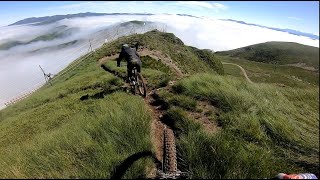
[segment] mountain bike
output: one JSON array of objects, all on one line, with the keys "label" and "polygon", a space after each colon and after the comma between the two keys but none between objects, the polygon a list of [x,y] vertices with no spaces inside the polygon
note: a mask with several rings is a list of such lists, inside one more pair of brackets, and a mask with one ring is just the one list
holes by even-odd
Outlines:
[{"label": "mountain bike", "polygon": [[132,71],[132,75],[133,76],[129,77],[129,81],[131,88],[132,93],[135,94],[136,94],[136,91],[138,88],[138,92],[144,97],[146,97],[146,87],[144,79],[142,75],[138,72],[136,67],[133,67]]},{"label": "mountain bike", "polygon": [[164,142],[163,147],[163,157],[162,170],[159,171],[157,175],[158,178],[163,179],[174,179],[185,178],[189,175],[185,172],[182,172],[178,170],[177,165],[177,157],[176,150],[175,139],[173,131],[165,126],[163,134],[163,138]]},{"label": "mountain bike", "polygon": [[156,174],[156,176],[150,179],[185,179],[189,177],[189,174],[186,172],[182,172],[178,170],[177,157],[175,142],[175,139],[173,131],[165,126],[163,133],[163,138],[164,142],[163,147],[163,162],[162,162],[158,159],[157,158],[154,152],[148,151],[143,151],[136,153],[135,153],[127,158],[114,168],[114,169],[111,174],[111,179],[121,179],[121,178],[125,173],[134,163],[136,161],[142,158],[151,157],[156,165],[157,169]]}]

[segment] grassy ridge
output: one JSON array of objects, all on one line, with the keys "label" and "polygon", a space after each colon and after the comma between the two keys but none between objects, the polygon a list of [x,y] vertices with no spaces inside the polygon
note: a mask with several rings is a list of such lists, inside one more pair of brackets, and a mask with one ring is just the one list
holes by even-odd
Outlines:
[{"label": "grassy ridge", "polygon": [[209,53],[205,50],[197,50],[193,47],[185,46],[182,41],[171,33],[162,33],[156,30],[143,34],[139,34],[122,37],[115,41],[104,45],[97,53],[101,55],[106,56],[115,53],[120,53],[121,45],[125,43],[135,42],[139,41],[140,45],[152,50],[160,51],[164,55],[168,56],[178,65],[182,72],[186,73],[207,72],[224,74],[223,67],[219,59],[215,57],[212,53]]},{"label": "grassy ridge", "polygon": [[[49,41],[66,36],[71,35],[73,30],[76,30],[76,28],[67,28],[67,26],[66,25],[62,25],[52,29],[51,31],[46,34],[41,35],[31,40],[25,42],[19,41],[11,41],[1,44],[0,45],[0,50],[7,50],[13,47],[23,45],[28,45],[28,44],[40,41]],[[59,45],[62,46],[66,44],[68,45],[68,42],[63,44]],[[75,41],[70,41],[69,43],[77,41],[78,40],[73,40]]]},{"label": "grassy ridge", "polygon": [[[229,57],[229,56],[216,55],[221,61],[226,62],[233,63],[237,64],[241,66],[245,69],[248,76],[253,82],[260,83],[274,83],[283,84],[287,86],[294,87],[304,88],[309,87],[318,87],[319,81],[319,75],[318,73],[296,67],[284,66],[275,65],[264,63],[259,62],[255,62],[248,60],[240,58]],[[225,74],[237,77],[243,77],[239,68],[233,65],[223,65],[225,69]]]},{"label": "grassy ridge", "polygon": [[265,42],[267,43],[262,43],[249,46],[228,51],[218,52],[216,54],[224,55],[228,55],[232,57],[237,57],[247,59],[253,61],[268,63],[279,64],[306,63],[307,66],[311,66],[319,70],[319,48],[314,47],[290,42]]},{"label": "grassy ridge", "polygon": [[256,85],[230,78],[208,74],[198,74],[180,81],[175,87],[176,93],[193,97],[197,99],[206,98],[223,111],[215,120],[222,126],[223,131],[215,135],[209,135],[197,130],[197,125],[193,122],[191,123],[183,113],[179,111],[171,114],[180,114],[178,118],[172,118],[190,125],[184,125],[184,132],[178,141],[179,146],[182,156],[185,160],[185,169],[191,172],[195,177],[206,178],[254,178],[271,177],[280,172],[310,172],[318,174],[319,162],[319,107],[318,88],[314,88],[307,90],[289,88],[279,88],[264,84]]},{"label": "grassy ridge", "polygon": [[[47,86],[42,88],[29,97],[5,109],[0,112],[0,141],[1,145],[0,164],[0,178],[110,178],[111,173],[117,165],[127,157],[138,152],[152,150],[150,135],[150,112],[146,111],[143,99],[119,91],[119,86],[124,82],[101,69],[96,62],[97,56],[94,55],[86,58],[79,67],[58,78],[53,82],[53,86]],[[125,175],[126,178],[135,178],[147,173],[145,167],[152,165],[150,159],[142,159],[135,163]],[[87,95],[87,100],[80,100],[80,98]],[[103,92],[103,96],[96,96]]]},{"label": "grassy ridge", "polygon": [[[76,68],[67,68],[72,70],[60,75],[53,79],[52,86],[46,86],[40,89],[29,97],[5,109],[0,112],[0,141],[1,145],[0,164],[0,177],[5,178],[109,178],[115,167],[132,154],[143,151],[152,151],[150,135],[150,123],[151,119],[150,112],[146,110],[144,102],[141,98],[122,92],[120,88],[124,81],[105,71],[98,65],[97,61],[113,50],[114,46],[108,43],[91,55],[79,58],[80,60],[71,64],[72,67],[77,64]],[[143,74],[148,80],[148,85],[152,87],[160,87],[166,85],[170,79],[172,74],[167,66],[153,60],[148,57],[141,57],[144,64]],[[128,178],[137,178],[147,174],[146,168],[152,165],[150,159],[142,159],[135,163],[123,177]],[[115,61],[109,61],[107,65],[125,74],[127,70],[123,62],[122,67],[118,68]],[[112,42],[121,46],[121,41]]]},{"label": "grassy ridge", "polygon": [[187,117],[186,112],[179,108],[172,108],[169,112],[169,116],[176,121],[176,126],[183,130],[176,142],[179,154],[183,160],[179,162],[179,169],[188,172],[192,178],[216,179],[239,178],[269,178],[274,176],[278,172],[286,171],[289,167],[282,168],[280,163],[276,163],[274,158],[271,153],[270,153],[258,145],[251,143],[249,144],[242,140],[222,131],[222,132],[215,134],[208,134],[198,123]]},{"label": "grassy ridge", "polygon": [[[239,78],[216,75],[224,73],[220,59],[225,61],[224,56],[214,55],[208,51],[186,46],[172,34],[152,31],[142,35],[135,35],[124,37],[104,45],[90,56],[86,57],[77,68],[53,79],[53,86],[45,86],[26,99],[5,109],[0,112],[0,178],[110,178],[112,170],[129,156],[137,152],[153,150],[150,135],[151,113],[145,109],[144,101],[140,98],[120,91],[124,81],[101,69],[97,61],[103,57],[119,51],[122,43],[138,41],[147,48],[160,51],[170,56],[179,67],[190,76],[177,81],[172,92],[161,90],[158,98],[166,104],[168,109],[166,116],[176,129],[176,140],[179,156],[179,170],[190,172],[191,178],[269,178],[281,172],[294,173],[309,172],[318,174],[319,162],[319,87],[315,85],[301,86],[306,88],[295,88],[295,83],[290,87],[277,87],[264,83],[250,84]],[[174,75],[167,66],[147,56],[142,58],[143,67],[142,74],[148,81],[148,86],[154,88],[165,86]],[[208,113],[209,120],[221,126],[221,130],[209,134],[203,126],[189,116],[189,111],[200,112],[198,100],[204,99],[212,103],[218,111]],[[125,174],[124,178],[136,178],[145,176],[148,167],[153,166],[149,159],[140,159]],[[108,61],[103,65],[125,76],[127,66],[122,61],[122,67],[116,67],[116,61]],[[255,70],[259,68],[271,74],[271,67],[252,63],[247,74],[252,78]],[[312,76],[306,76],[304,80],[310,83],[317,82]],[[266,82],[279,82],[272,75]],[[227,70],[227,74],[238,73],[235,69]]]},{"label": "grassy ridge", "polygon": [[4,43],[0,45],[0,50],[7,50],[15,46],[21,45],[25,44],[25,43],[18,41],[11,41]]},{"label": "grassy ridge", "polygon": [[[151,143],[148,136],[150,119],[149,114],[145,111],[143,102],[139,99],[122,93],[115,93],[104,99],[98,100],[90,100],[85,103],[74,104],[74,102],[63,103],[59,101],[26,113],[28,118],[33,118],[28,121],[19,116],[16,120],[8,119],[6,123],[2,123],[2,127],[6,127],[1,134],[6,133],[5,137],[10,136],[10,143],[3,141],[1,142],[7,146],[1,147],[2,152],[1,157],[1,177],[32,178],[109,178],[113,168],[127,157],[137,152],[147,150],[151,150]],[[144,173],[146,162],[144,161],[135,165],[131,171],[125,175],[130,178],[139,176]],[[44,113],[48,115],[47,119],[33,117]],[[55,107],[55,111],[50,114],[50,109]],[[18,138],[17,133],[25,136]],[[80,94],[75,94],[77,100]],[[62,107],[56,108],[57,104]],[[12,130],[10,127],[16,127]],[[72,115],[70,111],[74,112]]]}]

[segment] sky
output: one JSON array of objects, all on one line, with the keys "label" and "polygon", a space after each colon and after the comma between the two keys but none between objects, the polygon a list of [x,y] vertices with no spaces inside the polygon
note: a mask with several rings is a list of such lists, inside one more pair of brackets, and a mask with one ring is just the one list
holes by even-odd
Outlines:
[{"label": "sky", "polygon": [[5,26],[25,18],[77,13],[84,12],[113,13],[151,13],[158,14],[162,13],[177,14],[187,14],[197,16],[203,16],[218,19],[231,19],[243,21],[271,27],[286,28],[319,35],[319,1],[171,1],[167,2],[163,1],[92,1],[32,1],[0,1],[0,26]]}]

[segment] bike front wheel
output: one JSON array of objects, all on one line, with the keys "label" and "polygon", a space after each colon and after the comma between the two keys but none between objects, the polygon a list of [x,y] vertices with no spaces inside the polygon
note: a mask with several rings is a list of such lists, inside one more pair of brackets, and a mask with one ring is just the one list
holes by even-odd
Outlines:
[{"label": "bike front wheel", "polygon": [[173,173],[173,174],[177,172],[177,165],[176,152],[175,139],[173,131],[171,129],[165,128],[164,131],[164,154],[163,165],[164,163],[163,171],[166,173]]}]

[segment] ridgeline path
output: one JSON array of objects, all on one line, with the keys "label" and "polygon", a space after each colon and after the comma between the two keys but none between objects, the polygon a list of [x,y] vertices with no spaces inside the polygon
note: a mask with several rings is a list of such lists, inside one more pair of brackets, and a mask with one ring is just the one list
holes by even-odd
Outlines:
[{"label": "ridgeline path", "polygon": [[249,78],[246,73],[245,69],[243,68],[239,65],[232,63],[228,63],[222,62],[222,64],[230,65],[234,65],[239,67],[247,80],[249,83],[253,83]]},{"label": "ridgeline path", "polygon": [[[158,51],[152,51],[145,49],[139,52],[140,56],[145,56],[149,55],[156,60],[161,62],[169,66],[176,76],[165,86],[160,88],[147,88],[147,95],[144,99],[146,107],[151,113],[152,117],[151,127],[151,132],[150,134],[154,148],[156,158],[163,164],[164,154],[163,150],[164,148],[164,138],[163,133],[165,127],[172,130],[171,126],[165,123],[164,115],[167,113],[167,109],[162,106],[165,105],[158,101],[156,97],[159,90],[164,89],[168,91],[172,91],[172,87],[176,82],[176,80],[181,79],[184,75],[181,71],[173,62],[170,57],[162,54]],[[215,112],[214,108],[209,102],[205,101],[199,101],[197,106],[204,110],[203,112],[188,111],[188,116],[203,125],[204,129],[209,133],[216,132],[220,129],[216,123],[210,121],[206,115],[206,112],[210,111]],[[116,53],[99,59],[98,63],[102,68],[108,72],[113,74],[121,78],[125,78],[123,76],[116,72],[106,67],[104,64],[108,61],[116,59],[120,54]],[[150,167],[147,177],[151,178],[155,178],[157,173],[157,167]],[[173,134],[170,134],[168,138],[174,140],[175,138]],[[126,82],[126,86],[129,87],[129,86]]]},{"label": "ridgeline path", "polygon": [[[151,134],[150,134],[154,148],[156,158],[162,163],[163,163],[164,153],[163,151],[164,147],[164,139],[163,134],[165,126],[166,127],[171,130],[171,127],[162,122],[162,117],[166,112],[167,111],[162,108],[162,104],[158,104],[154,96],[159,89],[169,89],[174,85],[176,81],[174,80],[169,82],[167,86],[156,89],[151,89],[147,87],[147,94],[144,100],[146,107],[151,113],[152,117],[151,127]],[[117,52],[116,54],[110,55],[100,59],[97,63],[106,71],[113,74],[118,77],[123,78],[123,77],[118,74],[119,73],[114,72],[106,67],[105,67],[103,63],[107,62],[107,61],[116,59],[119,55]],[[147,177],[151,178],[155,178],[157,173],[157,168],[155,167],[150,167]],[[172,139],[176,138],[172,135],[168,138]],[[129,89],[130,85],[126,83],[126,85]]]}]

